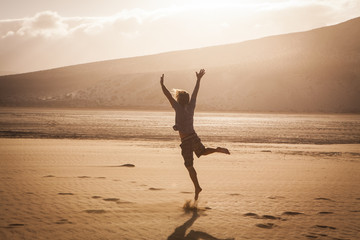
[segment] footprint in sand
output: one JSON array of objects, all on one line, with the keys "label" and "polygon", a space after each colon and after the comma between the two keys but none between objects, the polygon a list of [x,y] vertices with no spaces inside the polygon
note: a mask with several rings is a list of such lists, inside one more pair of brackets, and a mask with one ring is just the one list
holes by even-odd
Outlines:
[{"label": "footprint in sand", "polygon": [[128,163],[129,164],[124,164],[117,166],[112,166],[115,167],[125,167],[132,168],[136,166],[134,164],[130,164]]},{"label": "footprint in sand", "polygon": [[271,200],[279,199],[283,199],[286,197],[280,196],[269,196],[268,199],[273,199]]},{"label": "footprint in sand", "polygon": [[313,227],[325,229],[330,229],[334,230],[337,228],[333,227],[324,225],[316,225]]},{"label": "footprint in sand", "polygon": [[102,198],[101,196],[92,196],[93,199],[97,199]]},{"label": "footprint in sand", "polygon": [[102,200],[112,202],[117,202],[121,199],[117,198],[106,198]]},{"label": "footprint in sand", "polygon": [[247,217],[251,217],[256,219],[260,219],[275,220],[282,220],[282,218],[273,216],[271,215],[262,215],[261,218],[258,214],[254,213],[247,213],[243,215],[243,216]]},{"label": "footprint in sand", "polygon": [[56,176],[53,175],[47,175],[42,177],[46,178],[51,178]]},{"label": "footprint in sand", "polygon": [[61,219],[58,221],[54,223],[59,224],[74,224],[66,219]]},{"label": "footprint in sand", "polygon": [[9,223],[8,228],[20,227],[25,226],[25,224],[15,223],[11,224],[10,225]]},{"label": "footprint in sand", "polygon": [[58,193],[58,195],[75,195],[72,193]]},{"label": "footprint in sand", "polygon": [[272,223],[267,223],[265,224],[256,224],[255,226],[259,227],[260,228],[269,229],[273,229],[271,228],[278,226]]},{"label": "footprint in sand", "polygon": [[299,215],[303,215],[304,214],[299,212],[285,211],[287,212],[283,212],[282,215],[293,216]]},{"label": "footprint in sand", "polygon": [[[309,234],[304,234],[302,235],[308,238],[313,239],[319,238],[318,237],[318,236],[322,237],[326,237],[328,236],[327,234],[315,233],[310,232]],[[340,240],[339,238],[338,240]]]},{"label": "footprint in sand", "polygon": [[151,187],[150,189],[149,187],[149,190],[154,191],[165,190],[162,188],[155,188]]},{"label": "footprint in sand", "polygon": [[252,212],[248,213],[245,213],[243,216],[247,217],[260,218],[258,214],[254,213],[250,213]]},{"label": "footprint in sand", "polygon": [[133,202],[123,201],[122,201],[118,198],[106,198],[102,199],[105,201],[112,202],[119,204],[128,204]]},{"label": "footprint in sand", "polygon": [[106,211],[101,209],[102,210],[85,210],[85,212],[93,214],[101,214],[106,213]]},{"label": "footprint in sand", "polygon": [[261,152],[269,153],[273,152],[270,150],[261,150]]},{"label": "footprint in sand", "polygon": [[264,215],[260,218],[263,219],[277,220],[281,220],[281,218],[280,217],[276,217],[271,215]]},{"label": "footprint in sand", "polygon": [[76,178],[83,178],[81,179],[92,178],[89,176],[79,176]]},{"label": "footprint in sand", "polygon": [[241,196],[241,194],[237,193],[231,193],[227,195],[234,196]]},{"label": "footprint in sand", "polygon": [[334,200],[327,198],[320,197],[318,198],[313,199],[316,200],[321,200],[326,201],[330,201],[334,202]]}]

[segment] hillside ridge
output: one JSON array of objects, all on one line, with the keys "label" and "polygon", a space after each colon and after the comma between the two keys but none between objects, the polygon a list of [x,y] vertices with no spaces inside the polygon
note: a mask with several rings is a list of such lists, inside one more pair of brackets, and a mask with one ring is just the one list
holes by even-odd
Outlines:
[{"label": "hillside ridge", "polygon": [[360,17],[339,24],[306,31],[262,38],[238,43],[136,57],[102,61],[28,73],[4,76],[0,76],[0,106],[88,107],[144,108],[149,109],[168,109],[168,104],[160,89],[159,78],[161,74],[165,73],[165,83],[168,88],[182,88],[191,92],[195,82],[195,71],[204,67],[207,73],[202,81],[197,107],[201,110],[226,111],[307,112],[360,113],[360,44]]}]

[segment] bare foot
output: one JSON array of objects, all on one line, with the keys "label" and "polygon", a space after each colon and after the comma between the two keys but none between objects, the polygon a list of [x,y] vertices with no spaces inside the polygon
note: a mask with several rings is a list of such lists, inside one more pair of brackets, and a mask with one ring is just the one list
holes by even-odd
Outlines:
[{"label": "bare foot", "polygon": [[202,188],[197,188],[199,189],[195,189],[195,197],[194,198],[196,202],[198,199],[199,194],[202,190]]},{"label": "bare foot", "polygon": [[229,154],[230,154],[229,150],[227,148],[217,147],[217,151],[222,153]]}]

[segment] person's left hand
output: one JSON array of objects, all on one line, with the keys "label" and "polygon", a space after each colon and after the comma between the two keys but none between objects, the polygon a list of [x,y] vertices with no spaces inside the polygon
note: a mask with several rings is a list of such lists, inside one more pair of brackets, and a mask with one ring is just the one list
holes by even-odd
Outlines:
[{"label": "person's left hand", "polygon": [[199,73],[197,71],[196,74],[198,80],[199,80],[204,76],[205,72],[204,68],[203,70],[202,68]]},{"label": "person's left hand", "polygon": [[163,73],[160,80],[160,84],[163,85],[164,83],[164,75]]}]

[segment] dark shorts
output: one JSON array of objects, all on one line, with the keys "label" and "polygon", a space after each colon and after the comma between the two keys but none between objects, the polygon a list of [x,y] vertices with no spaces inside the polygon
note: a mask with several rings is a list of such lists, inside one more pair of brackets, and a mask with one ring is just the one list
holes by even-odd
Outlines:
[{"label": "dark shorts", "polygon": [[182,155],[184,159],[184,164],[186,167],[190,167],[193,166],[193,160],[194,160],[193,156],[193,152],[195,152],[196,156],[199,158],[205,149],[205,147],[201,142],[200,138],[198,137],[196,133],[182,139],[182,143],[180,145],[182,151]]}]

